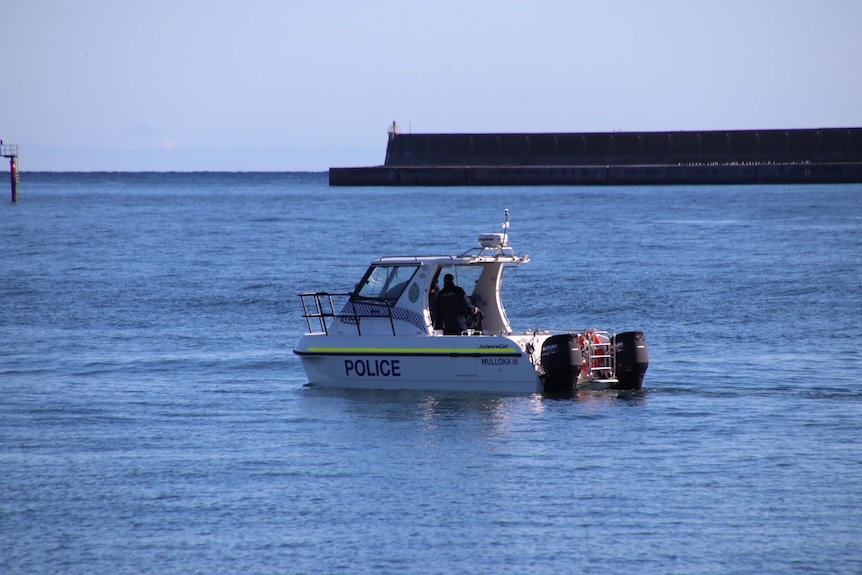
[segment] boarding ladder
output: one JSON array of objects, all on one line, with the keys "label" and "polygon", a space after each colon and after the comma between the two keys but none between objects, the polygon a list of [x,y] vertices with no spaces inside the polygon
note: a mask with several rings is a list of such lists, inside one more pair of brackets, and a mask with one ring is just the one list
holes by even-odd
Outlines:
[{"label": "boarding ladder", "polygon": [[579,338],[583,363],[582,370],[590,380],[609,380],[615,377],[614,355],[612,349],[613,334],[609,331],[592,329],[584,332]]}]

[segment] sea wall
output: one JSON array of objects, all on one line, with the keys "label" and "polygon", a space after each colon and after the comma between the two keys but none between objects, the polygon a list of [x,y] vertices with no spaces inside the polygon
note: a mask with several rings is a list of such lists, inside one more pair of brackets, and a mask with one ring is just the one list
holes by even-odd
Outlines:
[{"label": "sea wall", "polygon": [[686,184],[819,183],[862,182],[862,128],[732,131],[498,134],[390,134],[384,166],[361,168],[330,168],[330,185],[619,185]]}]

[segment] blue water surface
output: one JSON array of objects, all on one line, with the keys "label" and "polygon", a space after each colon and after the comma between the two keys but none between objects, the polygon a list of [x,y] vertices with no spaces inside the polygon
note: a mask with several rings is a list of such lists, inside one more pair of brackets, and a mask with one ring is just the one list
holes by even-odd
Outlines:
[{"label": "blue water surface", "polygon": [[[862,186],[386,188],[329,188],[324,174],[22,174],[18,204],[0,203],[0,573],[488,573],[862,573]],[[511,213],[510,243],[533,262],[505,273],[503,299],[516,329],[603,327],[646,332],[651,362],[642,393],[591,393],[567,399],[479,394],[323,390],[309,387],[292,348],[305,326],[297,293],[310,290],[349,291],[372,258],[387,255],[459,253],[474,245],[479,233],[499,231],[506,207]]]}]

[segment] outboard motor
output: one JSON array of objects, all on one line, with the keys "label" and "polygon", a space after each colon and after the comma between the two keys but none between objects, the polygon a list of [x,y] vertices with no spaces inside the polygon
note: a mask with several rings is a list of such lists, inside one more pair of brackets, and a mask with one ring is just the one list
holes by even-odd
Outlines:
[{"label": "outboard motor", "polygon": [[636,390],[641,388],[644,376],[649,363],[647,348],[644,334],[641,330],[616,334],[611,341],[616,360],[616,376],[618,383],[613,386],[614,389],[627,390]]},{"label": "outboard motor", "polygon": [[544,373],[542,377],[544,384],[544,393],[551,395],[570,395],[573,391],[581,370],[582,358],[577,334],[558,334],[547,338],[543,343],[541,351],[541,363]]}]

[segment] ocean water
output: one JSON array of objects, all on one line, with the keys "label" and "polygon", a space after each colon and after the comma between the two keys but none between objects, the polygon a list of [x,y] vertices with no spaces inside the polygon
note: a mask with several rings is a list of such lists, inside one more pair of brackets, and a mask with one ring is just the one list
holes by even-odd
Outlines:
[{"label": "ocean water", "polygon": [[[558,188],[329,188],[324,174],[22,174],[18,204],[0,204],[0,574],[175,573],[525,573],[862,573],[862,186]],[[309,387],[292,348],[303,328],[298,292],[351,289],[373,257],[421,253],[458,253],[475,244],[478,233],[499,231],[506,207],[511,213],[510,243],[533,262],[506,273],[503,302],[516,329],[605,327],[646,332],[651,361],[642,393],[586,393],[569,399],[471,394],[323,390]]]}]

